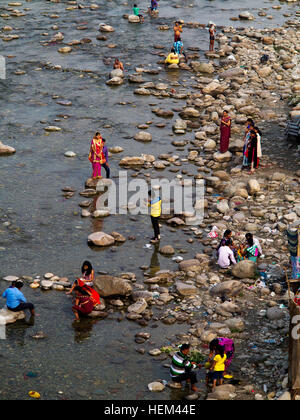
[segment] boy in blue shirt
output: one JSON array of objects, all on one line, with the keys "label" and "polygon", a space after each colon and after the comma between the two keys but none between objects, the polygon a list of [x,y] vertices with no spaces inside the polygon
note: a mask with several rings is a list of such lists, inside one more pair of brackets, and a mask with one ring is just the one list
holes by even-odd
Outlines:
[{"label": "boy in blue shirt", "polygon": [[23,283],[20,281],[14,281],[10,287],[3,293],[2,297],[6,299],[6,304],[8,309],[13,312],[17,312],[22,311],[28,309],[33,317],[34,316],[35,316],[34,306],[32,303],[28,303],[25,297],[21,291],[19,290],[23,287]]}]

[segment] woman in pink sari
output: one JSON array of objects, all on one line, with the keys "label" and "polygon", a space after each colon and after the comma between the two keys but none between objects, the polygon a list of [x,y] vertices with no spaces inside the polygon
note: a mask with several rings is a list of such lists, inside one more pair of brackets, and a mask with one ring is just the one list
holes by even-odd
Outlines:
[{"label": "woman in pink sari", "polygon": [[101,165],[105,163],[106,161],[103,153],[103,149],[104,145],[102,139],[102,138],[99,132],[97,132],[94,137],[92,141],[90,150],[89,159],[92,164],[93,170],[92,178],[94,179],[98,179],[102,178],[101,175]]},{"label": "woman in pink sari", "polygon": [[229,142],[231,134],[231,119],[229,115],[228,116],[228,111],[225,110],[222,117],[220,127],[220,152],[225,154],[228,150],[229,146]]}]

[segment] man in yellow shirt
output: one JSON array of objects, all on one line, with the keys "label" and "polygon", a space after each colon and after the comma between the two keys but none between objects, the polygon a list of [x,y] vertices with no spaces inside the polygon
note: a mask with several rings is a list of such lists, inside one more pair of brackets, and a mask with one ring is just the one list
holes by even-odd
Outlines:
[{"label": "man in yellow shirt", "polygon": [[160,239],[159,216],[160,218],[161,214],[161,197],[157,194],[153,199],[152,197],[152,193],[150,189],[148,193],[149,197],[148,204],[151,208],[151,220],[154,231],[154,236],[151,240],[152,243],[157,243]]}]

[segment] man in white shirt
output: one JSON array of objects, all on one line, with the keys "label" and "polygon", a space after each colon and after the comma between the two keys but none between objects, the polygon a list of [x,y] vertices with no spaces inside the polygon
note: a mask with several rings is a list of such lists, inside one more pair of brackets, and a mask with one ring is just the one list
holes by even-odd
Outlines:
[{"label": "man in white shirt", "polygon": [[218,265],[223,269],[229,268],[231,264],[235,265],[237,263],[236,262],[233,251],[227,246],[222,246],[219,248],[218,255]]}]

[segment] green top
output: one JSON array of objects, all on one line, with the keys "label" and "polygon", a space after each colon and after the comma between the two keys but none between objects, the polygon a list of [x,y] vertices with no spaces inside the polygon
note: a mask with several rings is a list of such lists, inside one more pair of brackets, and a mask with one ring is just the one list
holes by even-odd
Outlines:
[{"label": "green top", "polygon": [[133,9],[134,15],[139,16],[139,10],[141,10],[137,7],[134,7]]}]

